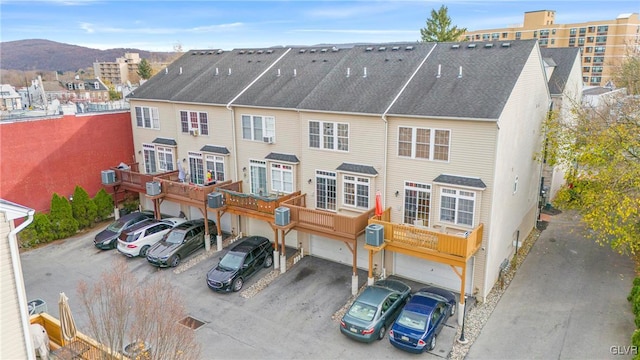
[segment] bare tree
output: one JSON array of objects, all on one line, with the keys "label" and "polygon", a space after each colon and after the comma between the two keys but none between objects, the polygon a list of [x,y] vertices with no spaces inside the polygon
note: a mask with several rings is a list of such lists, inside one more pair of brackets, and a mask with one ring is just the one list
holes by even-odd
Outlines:
[{"label": "bare tree", "polygon": [[81,280],[78,288],[78,292],[89,318],[90,335],[108,348],[105,358],[122,358],[126,346],[128,356],[134,359],[154,359],[183,360],[198,359],[200,355],[200,346],[197,342],[193,331],[178,322],[187,315],[179,291],[166,280],[159,278],[153,281],[139,285],[131,281],[132,277],[125,259],[119,259],[110,270],[103,273],[99,281],[92,286]]}]

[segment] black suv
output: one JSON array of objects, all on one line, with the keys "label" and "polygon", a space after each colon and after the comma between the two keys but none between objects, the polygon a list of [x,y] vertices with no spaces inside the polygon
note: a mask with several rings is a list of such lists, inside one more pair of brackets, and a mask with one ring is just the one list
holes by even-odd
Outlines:
[{"label": "black suv", "polygon": [[242,288],[244,281],[256,273],[262,267],[269,268],[273,263],[273,246],[267,238],[260,236],[251,236],[243,239],[237,244],[232,247],[220,260],[218,264],[207,273],[207,284],[212,290],[219,291],[238,291]]},{"label": "black suv", "polygon": [[[182,259],[205,246],[205,226],[204,219],[198,219],[184,222],[178,225],[165,234],[162,239],[148,250],[146,258],[153,265],[161,267],[174,267],[178,266]],[[216,230],[216,225],[214,221],[208,219],[208,227],[210,232]]]},{"label": "black suv", "polygon": [[97,234],[94,239],[94,244],[97,248],[105,250],[110,249],[116,249],[118,241],[117,240],[120,234],[125,230],[137,224],[154,218],[154,213],[145,211],[143,212],[136,212],[130,213],[121,217],[116,221],[111,224],[104,230]]}]

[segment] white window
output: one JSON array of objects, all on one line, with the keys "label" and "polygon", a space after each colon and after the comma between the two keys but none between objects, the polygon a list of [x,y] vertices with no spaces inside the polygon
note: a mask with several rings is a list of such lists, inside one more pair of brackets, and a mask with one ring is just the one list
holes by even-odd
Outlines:
[{"label": "white window", "polygon": [[143,156],[145,171],[146,174],[153,174],[157,172],[156,167],[156,155],[155,146],[152,144],[143,144]]},{"label": "white window", "polygon": [[289,193],[293,192],[293,168],[291,165],[276,163],[271,163],[271,185],[272,191],[276,192],[276,193],[280,192]]},{"label": "white window", "polygon": [[422,128],[408,127],[399,127],[398,140],[398,156],[411,158],[444,161],[449,161],[450,130]]},{"label": "white window", "polygon": [[251,193],[256,195],[265,196],[268,194],[267,189],[266,163],[266,162],[258,160],[250,160],[250,183]]},{"label": "white window", "polygon": [[445,188],[443,188],[441,193],[440,221],[447,222],[459,225],[473,226],[475,199],[475,192]]},{"label": "white window", "polygon": [[135,106],[136,122],[137,127],[154,129],[158,129],[160,128],[158,108],[154,107],[141,107]]},{"label": "white window", "polygon": [[343,175],[343,201],[344,205],[363,209],[369,209],[370,183],[370,178],[362,177],[351,175]]},{"label": "white window", "polygon": [[309,147],[322,149],[342,151],[349,151],[349,124],[345,123],[340,123],[316,121],[309,121]]},{"label": "white window", "polygon": [[224,172],[224,156],[212,155],[205,155],[206,165],[206,171],[212,171],[213,176],[213,180],[218,181],[224,181],[225,177]]},{"label": "white window", "polygon": [[208,116],[206,112],[186,111],[180,111],[180,115],[181,129],[182,133],[189,133],[193,131],[197,131],[201,135],[209,135],[208,126]]},{"label": "white window", "polygon": [[156,149],[158,157],[158,169],[163,172],[170,171],[174,171],[174,161],[173,148],[160,146],[157,146]]},{"label": "white window", "polygon": [[188,152],[189,158],[190,181],[195,184],[200,184],[200,185],[204,184],[204,174],[203,159],[202,154],[194,152]]},{"label": "white window", "polygon": [[318,170],[316,172],[316,208],[322,209],[336,211],[337,207],[337,176],[335,172]]},{"label": "white window", "polygon": [[429,226],[430,201],[431,193],[431,186],[428,184],[424,184],[406,181],[404,188],[404,223],[414,225],[425,226]]},{"label": "white window", "polygon": [[243,139],[256,141],[273,142],[275,141],[275,118],[270,116],[242,115],[242,133]]}]

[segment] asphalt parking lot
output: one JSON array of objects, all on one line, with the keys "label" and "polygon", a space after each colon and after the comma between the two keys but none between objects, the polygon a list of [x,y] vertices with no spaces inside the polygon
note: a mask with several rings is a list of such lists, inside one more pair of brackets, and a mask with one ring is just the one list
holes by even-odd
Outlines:
[{"label": "asphalt parking lot", "polygon": [[[242,292],[223,294],[215,293],[208,288],[205,281],[207,271],[214,266],[226,250],[216,253],[213,246],[213,254],[196,263],[185,260],[186,270],[158,269],[141,258],[126,259],[132,283],[145,282],[159,276],[167,277],[182,293],[189,315],[206,324],[194,331],[202,347],[202,358],[265,359],[322,359],[333,358],[368,359],[415,358],[413,354],[406,353],[393,347],[387,339],[369,344],[361,344],[345,337],[339,330],[339,319],[335,320],[331,317],[347,303],[351,295],[351,267],[317,258],[307,256],[274,280],[257,294],[248,298],[242,297]],[[90,284],[98,280],[102,272],[115,264],[114,260],[125,257],[113,250],[104,251],[94,248],[92,238],[101,229],[22,253],[21,258],[27,296],[30,300],[40,298],[47,302],[49,314],[58,317],[57,301],[60,291],[67,294],[79,330],[88,334],[88,317],[77,295],[78,281],[83,280]],[[455,317],[450,319],[440,335],[435,349],[422,357],[433,359],[446,358],[454,341],[456,327]],[[270,273],[272,269],[263,269],[245,283],[245,290]],[[361,270],[358,277],[361,287],[366,283],[366,272]],[[414,291],[423,285],[407,281]]]}]

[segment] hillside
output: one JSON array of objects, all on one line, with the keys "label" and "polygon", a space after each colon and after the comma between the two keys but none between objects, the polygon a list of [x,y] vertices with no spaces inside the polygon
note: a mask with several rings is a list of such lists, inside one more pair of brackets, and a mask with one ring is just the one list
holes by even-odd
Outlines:
[{"label": "hillside", "polygon": [[119,57],[123,57],[126,52],[139,53],[141,58],[145,58],[152,62],[161,62],[170,61],[176,53],[160,52],[151,52],[137,49],[121,48],[102,50],[61,43],[41,39],[17,40],[16,41],[0,42],[0,69],[26,71],[30,70],[49,71],[75,71],[92,67],[94,62],[99,61],[113,62]]}]

